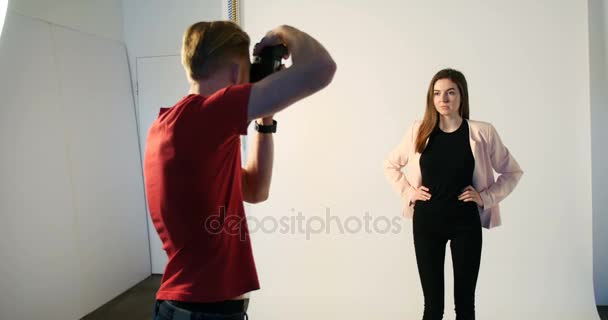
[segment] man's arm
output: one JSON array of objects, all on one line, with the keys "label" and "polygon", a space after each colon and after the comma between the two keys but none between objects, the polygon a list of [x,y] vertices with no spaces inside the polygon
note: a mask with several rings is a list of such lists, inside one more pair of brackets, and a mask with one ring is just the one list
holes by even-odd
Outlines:
[{"label": "man's arm", "polygon": [[[252,140],[251,149],[247,162],[242,171],[242,186],[244,201],[251,203],[259,203],[268,199],[272,173],[274,147],[272,134],[256,132]],[[267,117],[260,120],[255,120],[264,125],[272,125],[273,121],[272,117]]]},{"label": "man's arm", "polygon": [[289,26],[281,26],[269,32],[254,48],[254,54],[259,54],[264,47],[282,44],[286,46],[292,58],[293,66],[270,75],[252,86],[248,107],[248,121],[272,115],[282,110],[296,102],[326,87],[332,80],[337,67],[330,55],[320,43],[306,33]]},{"label": "man's arm", "polygon": [[[272,74],[253,85],[250,94],[248,108],[248,121],[263,117],[264,125],[272,125],[272,115],[282,110],[296,102],[326,87],[332,80],[336,70],[336,64],[322,45],[307,34],[292,27],[286,26],[281,26],[269,32],[254,48],[254,54],[259,54],[264,47],[282,44],[287,47],[292,57],[293,66]],[[264,201],[268,198],[272,172],[274,146],[272,134],[265,134],[257,132],[254,137],[248,161],[243,171],[242,182],[243,197],[246,202],[255,203]]]}]

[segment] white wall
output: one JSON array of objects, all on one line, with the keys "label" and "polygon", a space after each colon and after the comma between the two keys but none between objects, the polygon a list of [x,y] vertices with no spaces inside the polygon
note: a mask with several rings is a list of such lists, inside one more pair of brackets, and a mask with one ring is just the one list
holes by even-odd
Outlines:
[{"label": "white wall", "polygon": [[[137,104],[138,124],[141,144],[140,145],[142,156],[145,152],[145,149],[148,131],[153,122],[158,118],[159,108],[165,106],[172,106],[184,96],[189,87],[184,75],[179,56],[166,56],[162,57],[153,57],[137,59],[137,71],[138,91]],[[168,261],[167,253],[162,249],[162,244],[154,225],[148,214],[148,228],[151,257],[151,271],[155,274],[162,274]]]},{"label": "white wall", "polygon": [[[27,319],[44,318],[48,311],[51,319],[76,319],[81,315],[79,278],[80,274],[77,236],[74,231],[77,223],[72,200],[71,185],[63,125],[58,79],[58,70],[48,66],[55,66],[52,50],[50,25],[18,16],[9,13],[0,43],[0,94],[3,98],[0,118],[2,134],[0,140],[3,155],[0,159],[0,215],[5,239],[0,242],[0,271],[3,275],[0,281],[0,319]],[[34,94],[14,94],[32,87],[32,79],[27,76],[38,75]],[[47,71],[38,74],[38,69]]]},{"label": "white wall", "polygon": [[[145,219],[146,215],[134,109],[125,47],[121,42],[88,32],[81,32],[9,10],[0,45],[0,95],[2,99],[0,118],[2,129],[0,171],[0,216],[4,238],[0,245],[0,274],[0,319],[78,319],[102,305],[150,275],[150,261]],[[121,17],[109,14],[99,19],[121,22]],[[90,15],[92,7],[71,14]]]},{"label": "white wall", "polygon": [[[598,319],[593,295],[589,54],[587,2],[562,0],[558,6],[552,1],[470,1],[451,2],[385,1],[381,3],[348,0],[322,1],[250,0],[244,2],[244,27],[256,41],[270,28],[287,22],[319,37],[338,61],[338,74],[328,90],[278,115],[279,131],[276,135],[275,169],[270,200],[248,212],[259,221],[265,217],[281,218],[301,212],[316,229],[328,206],[332,215],[341,218],[371,216],[393,218],[400,215],[400,202],[387,184],[382,172],[382,159],[399,142],[408,126],[423,113],[426,89],[433,74],[443,66],[461,69],[469,79],[472,118],[492,122],[526,173],[514,193],[502,203],[504,227],[484,232],[484,251],[477,293],[479,319]],[[373,233],[339,234],[334,225],[330,233],[312,234],[308,241],[305,234],[253,231],[254,248],[262,285],[251,306],[251,317],[267,319],[341,318],[358,319],[420,318],[423,304],[412,243],[411,222],[404,222],[400,234]],[[446,318],[453,319],[451,263],[446,259]]]},{"label": "white wall", "polygon": [[136,58],[154,57],[180,54],[182,37],[187,27],[196,22],[222,19],[222,9],[221,0],[182,0],[178,1],[152,0],[123,0],[124,36],[127,48],[131,70],[132,80],[136,88]]},{"label": "white wall", "polygon": [[101,1],[93,0],[9,0],[9,11],[21,14],[29,17],[36,18],[58,25],[63,26],[83,32],[93,34],[101,37],[119,41],[123,41],[123,28],[121,0],[105,0]]},{"label": "white wall", "polygon": [[[199,21],[221,20],[223,16],[222,5],[222,0],[182,0],[178,2],[173,2],[161,0],[123,0],[125,38],[128,54],[132,80],[135,91],[135,101],[138,119],[138,128],[140,135],[140,145],[143,153],[148,130],[152,122],[157,116],[160,107],[168,107],[187,94],[189,86],[179,58],[183,33],[192,24]],[[157,233],[148,216],[148,230],[151,253],[152,272],[159,275],[163,272],[167,261],[167,257]],[[157,75],[157,79],[147,79],[153,75]],[[145,83],[137,82],[144,77]],[[164,73],[167,68],[173,68],[168,72]]]},{"label": "white wall", "polygon": [[608,85],[608,4],[602,0],[589,0],[590,64],[592,145],[593,198],[594,269],[595,287],[595,294],[598,305],[608,305],[608,252],[607,248],[608,240],[608,198],[608,130],[606,126],[608,119],[608,95],[607,91]]}]

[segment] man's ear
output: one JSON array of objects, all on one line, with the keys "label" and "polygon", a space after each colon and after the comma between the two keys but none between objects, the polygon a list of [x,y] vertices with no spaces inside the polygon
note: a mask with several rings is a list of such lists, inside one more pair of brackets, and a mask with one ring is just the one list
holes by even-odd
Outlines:
[{"label": "man's ear", "polygon": [[237,63],[232,63],[230,69],[230,82],[233,84],[239,84],[240,79],[240,75],[241,69],[239,64]]}]

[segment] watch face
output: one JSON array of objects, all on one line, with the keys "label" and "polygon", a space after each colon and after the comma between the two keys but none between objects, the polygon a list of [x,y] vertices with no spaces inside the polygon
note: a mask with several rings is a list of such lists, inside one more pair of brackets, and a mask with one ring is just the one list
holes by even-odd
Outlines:
[{"label": "watch face", "polygon": [[256,120],[255,125],[256,132],[257,131],[261,133],[275,133],[276,131],[277,123],[274,119],[272,125],[260,125]]}]

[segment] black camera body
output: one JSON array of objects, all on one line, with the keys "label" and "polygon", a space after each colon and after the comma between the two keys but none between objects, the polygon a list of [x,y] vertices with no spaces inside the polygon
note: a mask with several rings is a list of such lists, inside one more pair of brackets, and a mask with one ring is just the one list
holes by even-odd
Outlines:
[{"label": "black camera body", "polygon": [[281,64],[283,57],[288,54],[287,48],[283,45],[276,45],[278,46],[268,47],[264,48],[259,56],[254,56],[254,60],[251,65],[250,76],[250,82],[253,83],[258,81],[275,72],[280,70]]}]

